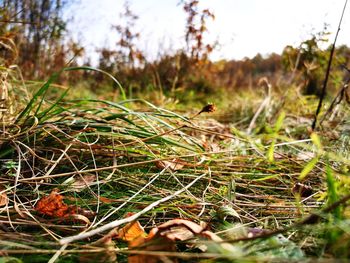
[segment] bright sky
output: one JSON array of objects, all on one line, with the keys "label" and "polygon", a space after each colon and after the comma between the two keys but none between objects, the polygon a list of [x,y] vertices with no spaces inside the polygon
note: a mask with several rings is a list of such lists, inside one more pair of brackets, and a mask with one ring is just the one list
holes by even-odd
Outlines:
[{"label": "bright sky", "polygon": [[[274,52],[280,53],[286,45],[298,45],[301,41],[306,39],[313,33],[321,31],[325,23],[330,25],[328,29],[333,33],[329,38],[332,43],[344,4],[343,0],[200,0],[201,6],[214,12],[216,19],[208,25],[209,33],[206,38],[210,41],[218,40],[221,45],[212,55],[212,59],[217,60],[222,58],[231,59],[240,59],[244,57],[252,57],[258,53],[267,54]],[[137,23],[136,30],[141,33],[140,48],[145,51],[149,58],[155,58],[158,53],[184,47],[185,13],[179,5],[180,0],[130,0],[132,11],[139,16]],[[75,38],[87,49],[87,53],[96,61],[97,56],[93,54],[96,48],[107,47],[113,48],[118,38],[117,33],[111,29],[111,25],[120,23],[119,13],[123,11],[124,0],[80,0],[79,6],[75,6],[71,9],[74,14],[73,21],[70,28]],[[346,44],[350,46],[350,3],[346,11],[337,44]]]}]

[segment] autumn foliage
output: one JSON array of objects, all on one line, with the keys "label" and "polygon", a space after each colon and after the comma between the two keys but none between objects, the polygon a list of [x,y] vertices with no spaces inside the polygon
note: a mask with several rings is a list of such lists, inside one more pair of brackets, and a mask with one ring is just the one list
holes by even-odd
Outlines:
[{"label": "autumn foliage", "polygon": [[[198,224],[189,220],[181,219],[172,219],[151,229],[149,233],[147,234],[139,221],[132,222],[124,226],[122,229],[118,230],[117,238],[128,242],[128,246],[130,250],[136,251],[140,250],[140,254],[131,254],[128,258],[128,263],[139,263],[143,262],[148,263],[155,263],[160,261],[163,256],[152,255],[152,253],[148,254],[142,253],[142,251],[153,252],[177,252],[176,242],[180,241],[185,242],[197,238],[209,241],[222,241],[220,237],[208,230],[206,224]],[[178,259],[172,259],[171,262],[178,262]],[[203,251],[207,249],[206,246],[202,246]],[[191,243],[190,247],[196,246]],[[226,247],[228,244],[224,244]]]},{"label": "autumn foliage", "polygon": [[42,197],[37,203],[35,207],[35,210],[41,214],[44,215],[56,218],[63,218],[77,213],[77,207],[68,205],[63,202],[64,197],[58,193],[60,191],[57,189],[55,189],[47,196]]}]

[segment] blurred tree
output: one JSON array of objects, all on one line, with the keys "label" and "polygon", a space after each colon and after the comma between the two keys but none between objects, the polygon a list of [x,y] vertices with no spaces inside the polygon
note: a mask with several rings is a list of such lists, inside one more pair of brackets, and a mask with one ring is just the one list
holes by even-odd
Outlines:
[{"label": "blurred tree", "polygon": [[189,53],[191,58],[198,62],[201,61],[205,61],[208,59],[208,55],[212,52],[215,46],[215,43],[212,44],[204,42],[204,35],[208,30],[206,25],[209,19],[215,20],[214,13],[208,9],[201,10],[199,7],[199,0],[182,0],[183,8],[187,15],[186,24],[186,29],[185,38],[187,46],[187,50]]},{"label": "blurred tree", "polygon": [[[66,22],[62,17],[63,11],[67,4],[72,4],[74,1],[56,0],[0,0],[2,19],[0,26],[0,32],[1,36],[12,39],[16,45],[19,52],[18,58],[16,62],[21,68],[25,77],[34,78],[41,78],[45,76],[58,68],[62,67],[66,64],[67,47],[65,47],[63,42],[66,29]],[[78,54],[81,54],[82,50],[80,46]]]},{"label": "blurred tree", "polygon": [[143,53],[138,49],[136,41],[140,38],[140,33],[135,32],[135,27],[138,16],[133,13],[130,7],[129,1],[124,1],[124,8],[123,12],[119,14],[120,19],[120,23],[111,27],[117,31],[119,38],[116,44],[116,49],[112,50],[105,48],[98,50],[100,52],[99,67],[110,72],[115,73],[121,71],[135,70],[135,65],[140,66],[145,60]]},{"label": "blurred tree", "polygon": [[[301,73],[304,89],[304,93],[308,95],[319,95],[322,83],[324,78],[329,56],[330,47],[325,50],[321,48],[321,44],[328,42],[327,36],[330,34],[327,30],[326,24],[323,31],[313,34],[310,39],[308,39],[302,42],[299,47],[295,48],[291,46],[286,46],[282,54],[282,63],[286,71],[292,71],[294,78],[298,72]],[[337,84],[341,81],[343,75],[340,69],[339,65],[346,63],[345,57],[341,54],[337,54],[337,48],[336,51],[336,56],[333,62],[333,70],[331,73],[331,81],[330,86]]]},{"label": "blurred tree", "polygon": [[135,41],[140,38],[140,32],[134,32],[134,30],[138,16],[134,14],[130,8],[130,4],[129,1],[125,1],[124,6],[124,12],[119,15],[125,23],[124,25],[120,24],[111,27],[117,30],[119,35],[119,39],[117,43],[117,54],[121,61],[119,61],[123,63],[132,68],[134,68],[136,62],[144,62],[144,56],[142,52],[137,48]]}]

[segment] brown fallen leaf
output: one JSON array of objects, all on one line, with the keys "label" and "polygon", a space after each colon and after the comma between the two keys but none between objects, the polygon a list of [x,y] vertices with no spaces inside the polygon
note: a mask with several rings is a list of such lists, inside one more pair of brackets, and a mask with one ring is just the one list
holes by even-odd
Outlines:
[{"label": "brown fallen leaf", "polygon": [[[155,252],[176,252],[176,241],[186,241],[195,238],[215,242],[212,244],[208,243],[208,245],[199,243],[197,245],[192,243],[187,245],[190,247],[196,247],[204,251],[214,251],[215,253],[219,250],[227,251],[229,253],[240,255],[241,252],[239,248],[225,242],[217,235],[210,231],[206,230],[206,224],[202,224],[200,225],[189,220],[181,219],[172,219],[154,228],[147,234],[144,230],[139,221],[132,222],[126,225],[121,229],[117,230],[117,238],[128,242],[128,248],[134,251],[138,250],[141,252],[128,255],[128,262],[133,263],[178,262],[176,258],[171,258],[163,256],[148,254],[142,254],[142,251]],[[127,215],[132,215],[132,212]]]},{"label": "brown fallen leaf", "polygon": [[166,222],[157,227],[158,228],[160,235],[165,236],[171,240],[178,240],[182,241],[187,240],[179,235],[174,235],[174,232],[171,232],[171,230],[178,229],[186,229],[190,231],[191,233],[195,234],[199,234],[204,230],[206,226],[201,226],[191,221],[183,219],[174,219]]},{"label": "brown fallen leaf", "polygon": [[[118,230],[117,238],[128,242],[129,249],[135,249],[149,251],[175,251],[175,244],[172,242],[170,242],[163,237],[159,238],[160,237],[154,238],[158,230],[157,228],[152,229],[149,234],[145,232],[139,221],[135,221],[127,224],[122,229]],[[132,254],[128,256],[128,263],[153,263],[160,262],[160,258],[156,256],[148,255],[136,254]],[[128,216],[132,215],[132,213],[129,213]],[[172,262],[177,262],[175,261],[169,261]]]},{"label": "brown fallen leaf", "polygon": [[120,201],[119,199],[113,199],[100,196],[99,198],[100,202],[101,202],[105,204],[109,204],[114,203]]},{"label": "brown fallen leaf", "polygon": [[67,204],[63,203],[63,196],[57,193],[60,191],[57,189],[53,189],[50,195],[41,198],[37,203],[35,207],[35,210],[41,214],[57,218],[60,218],[65,217],[72,214],[76,214],[77,210],[75,206],[68,206]]},{"label": "brown fallen leaf", "polygon": [[0,207],[5,206],[8,204],[8,199],[6,191],[6,189],[1,186],[0,187]]},{"label": "brown fallen leaf", "polygon": [[[205,226],[201,226],[191,221],[182,219],[175,219],[166,222],[152,229],[149,234],[146,233],[140,223],[137,221],[130,223],[118,231],[118,238],[128,242],[128,247],[133,250],[156,251],[161,251],[176,252],[176,241],[186,241],[201,233],[205,228]],[[135,254],[128,257],[128,263],[139,263],[143,262],[150,263],[160,262],[160,256]],[[166,258],[168,262],[177,262],[177,259]]]},{"label": "brown fallen leaf", "polygon": [[154,164],[160,169],[165,169],[167,166],[170,170],[174,171],[181,170],[184,166],[184,164],[179,161],[180,160],[174,159],[171,161],[165,161],[167,160],[162,161],[158,161]]},{"label": "brown fallen leaf", "polygon": [[89,219],[96,215],[94,212],[72,205],[68,205],[63,202],[64,197],[62,195],[58,194],[59,190],[54,188],[50,194],[50,195],[42,197],[37,203],[34,209],[41,214],[55,218],[64,219],[68,219],[85,223],[88,225],[91,223]]},{"label": "brown fallen leaf", "polygon": [[96,175],[92,175],[86,174],[87,175],[79,176],[79,177],[74,179],[74,182],[70,185],[72,189],[73,189],[78,192],[86,188],[90,185],[96,181]]}]

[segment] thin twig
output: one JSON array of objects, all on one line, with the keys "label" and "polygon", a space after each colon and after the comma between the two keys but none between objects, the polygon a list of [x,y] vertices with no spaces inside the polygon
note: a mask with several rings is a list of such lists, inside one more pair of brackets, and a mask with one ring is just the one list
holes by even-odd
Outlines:
[{"label": "thin twig", "polygon": [[62,246],[52,257],[48,262],[49,263],[54,263],[59,257],[66,248],[68,245],[66,244]]},{"label": "thin twig", "polygon": [[340,104],[344,98],[346,90],[347,89],[350,82],[350,77],[344,82],[343,86],[334,99],[329,107],[327,111],[322,118],[320,122],[320,124],[322,124],[326,117],[332,112],[336,105]]}]

